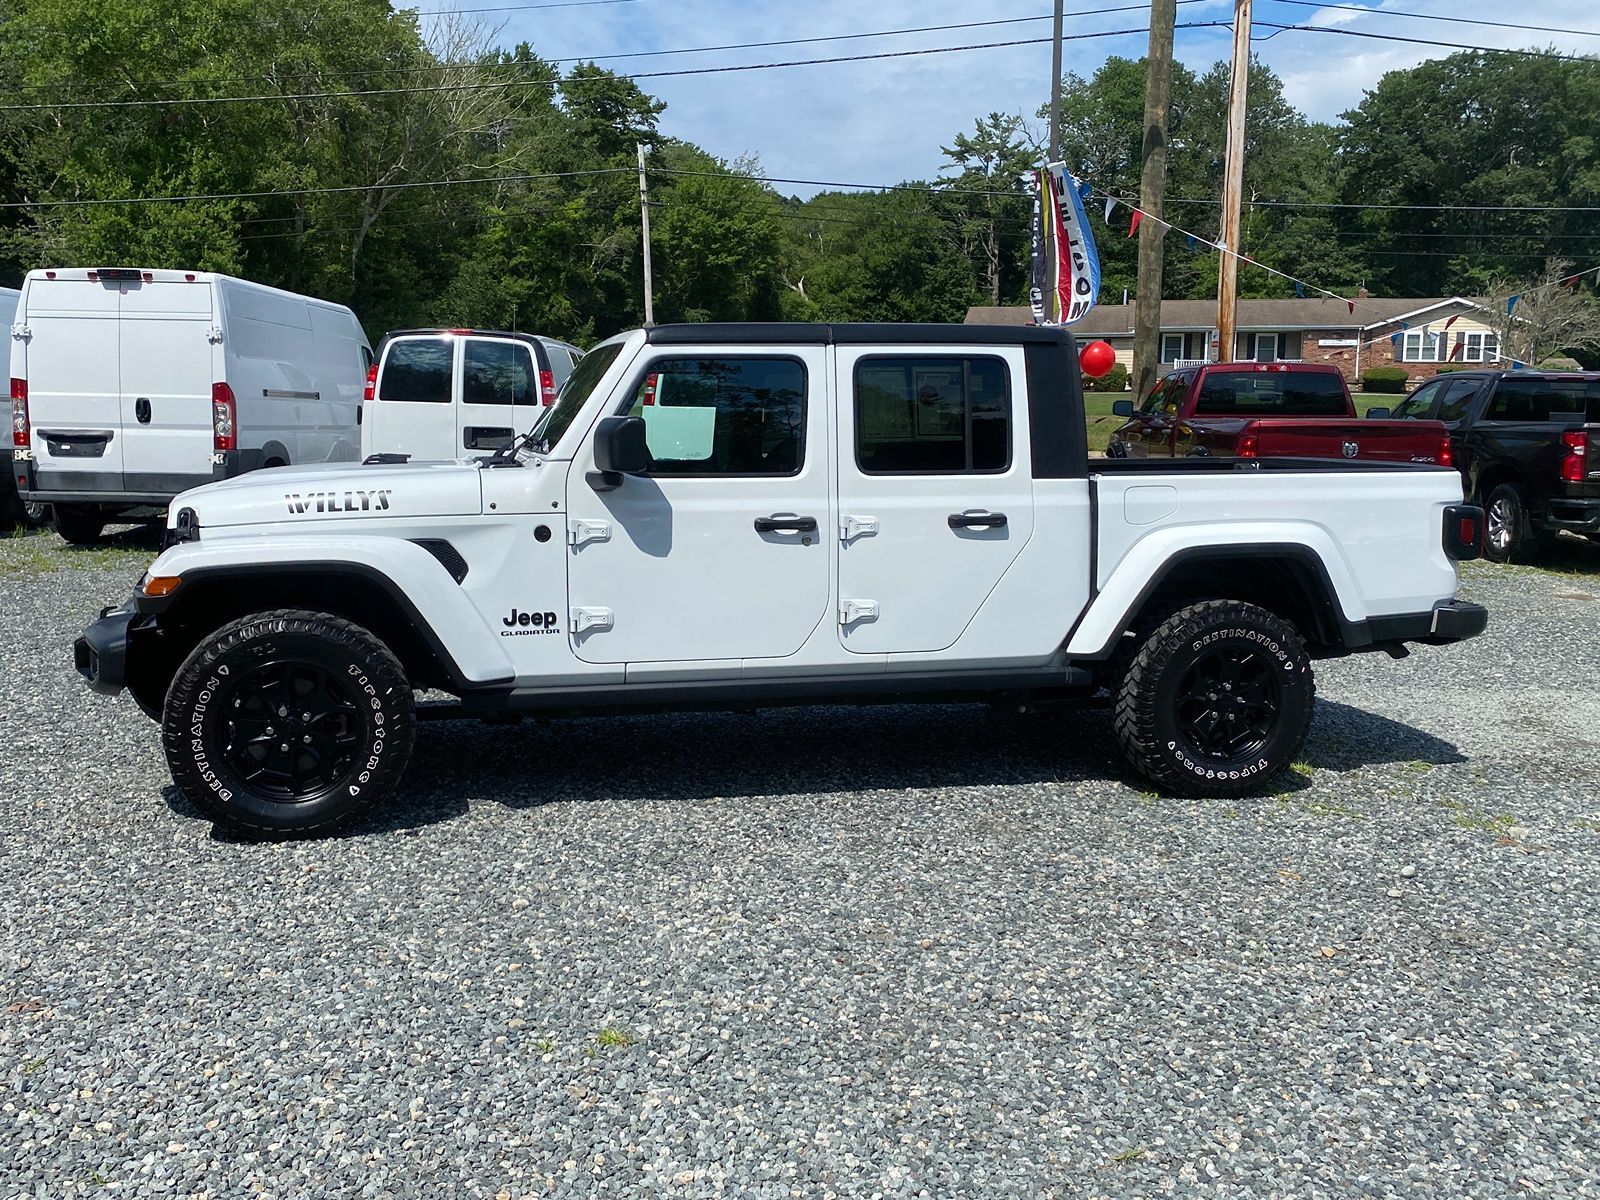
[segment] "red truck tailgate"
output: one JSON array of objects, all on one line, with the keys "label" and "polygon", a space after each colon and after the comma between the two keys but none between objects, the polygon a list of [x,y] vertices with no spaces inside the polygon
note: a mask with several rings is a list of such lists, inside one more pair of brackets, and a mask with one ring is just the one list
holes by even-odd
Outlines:
[{"label": "red truck tailgate", "polygon": [[1364,460],[1433,463],[1448,462],[1448,434],[1442,422],[1419,420],[1334,420],[1299,418],[1258,418],[1246,433],[1254,433],[1258,457],[1342,458]]}]

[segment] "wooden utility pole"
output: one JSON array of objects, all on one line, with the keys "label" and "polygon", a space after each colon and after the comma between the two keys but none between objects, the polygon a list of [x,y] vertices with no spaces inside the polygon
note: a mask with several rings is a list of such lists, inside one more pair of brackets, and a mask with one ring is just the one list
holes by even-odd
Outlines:
[{"label": "wooden utility pole", "polygon": [[1217,329],[1218,333],[1217,362],[1231,362],[1235,359],[1238,255],[1240,248],[1243,163],[1244,159],[1248,72],[1250,63],[1251,0],[1235,0],[1233,49],[1228,102],[1227,132],[1221,213],[1220,241],[1224,249],[1220,254]]},{"label": "wooden utility pole", "polygon": [[1140,207],[1152,220],[1144,220],[1139,229],[1138,264],[1134,325],[1132,390],[1136,405],[1150,393],[1159,374],[1160,356],[1164,226],[1162,222],[1168,145],[1167,136],[1176,0],[1152,0],[1147,58],[1147,79],[1140,193]]},{"label": "wooden utility pole", "polygon": [[653,288],[651,239],[647,182],[645,168],[645,146],[641,143],[637,143],[638,174],[642,227],[644,308],[644,324],[646,328],[654,326],[653,311]]},{"label": "wooden utility pole", "polygon": [[1052,73],[1048,153],[1047,162],[1059,162],[1061,157],[1060,117],[1061,97],[1063,30],[1063,0],[1055,0],[1054,7],[1052,51]]}]

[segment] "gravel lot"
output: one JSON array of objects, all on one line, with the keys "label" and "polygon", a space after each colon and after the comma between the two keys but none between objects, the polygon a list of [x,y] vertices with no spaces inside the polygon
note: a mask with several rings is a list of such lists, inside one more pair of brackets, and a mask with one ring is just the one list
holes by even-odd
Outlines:
[{"label": "gravel lot", "polygon": [[125,534],[129,548],[70,553],[46,536],[1,543],[0,878],[0,1196],[1104,1196],[1600,1196],[1600,923],[1594,887],[1600,862],[1600,548],[1573,543],[1550,570],[1469,566],[1465,594],[1492,607],[1491,633],[1466,646],[1321,664],[1319,710],[1305,762],[1282,794],[1223,805],[1148,795],[1123,772],[1104,714],[1006,718],[968,707],[630,719],[513,730],[456,722],[424,726],[402,800],[347,837],[261,845],[219,838],[170,788],[154,728],[128,702],[94,698],[72,674],[67,643],[99,605],[122,600],[150,555]]}]

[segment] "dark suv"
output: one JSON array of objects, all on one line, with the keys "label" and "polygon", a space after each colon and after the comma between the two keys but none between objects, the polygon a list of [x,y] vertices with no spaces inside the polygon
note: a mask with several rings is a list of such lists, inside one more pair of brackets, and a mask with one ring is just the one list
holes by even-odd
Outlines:
[{"label": "dark suv", "polygon": [[1396,408],[1394,417],[1439,420],[1450,430],[1454,461],[1463,474],[1466,497],[1487,510],[1486,556],[1499,562],[1515,558],[1538,541],[1565,529],[1600,542],[1600,373],[1484,370],[1443,374],[1419,387]]}]

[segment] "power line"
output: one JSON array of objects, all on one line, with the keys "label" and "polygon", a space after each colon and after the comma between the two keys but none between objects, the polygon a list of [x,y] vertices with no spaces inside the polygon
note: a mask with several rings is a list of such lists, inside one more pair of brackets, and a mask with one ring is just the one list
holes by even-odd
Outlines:
[{"label": "power line", "polygon": [[514,12],[608,5],[624,3],[637,3],[639,0],[552,0],[552,2],[488,7],[427,10],[415,10],[418,16],[429,16],[462,15],[495,12]]},{"label": "power line", "polygon": [[1453,23],[1482,27],[1504,28],[1523,31],[1600,37],[1600,30],[1588,30],[1542,25],[1523,24],[1471,18],[1456,17],[1440,14],[1414,12],[1337,3],[1323,3],[1318,0],[1271,0],[1271,2],[1305,8],[1338,10],[1378,16]]},{"label": "power line", "polygon": [[470,185],[474,184],[524,182],[635,173],[636,169],[620,167],[538,174],[525,174],[459,179],[352,185],[235,193],[218,193],[99,199],[84,199],[6,202],[0,204],[0,209],[98,207],[136,204],[259,199],[288,196],[352,193]]},{"label": "power line", "polygon": [[1261,20],[1252,20],[1252,25],[1281,31],[1310,32],[1334,34],[1342,36],[1418,45],[1447,48],[1493,54],[1505,54],[1554,60],[1595,62],[1594,57],[1590,55],[1501,47],[1493,47],[1326,26],[1300,24],[1288,25]]},{"label": "power line", "polygon": [[[0,106],[0,112],[119,108],[174,107],[269,101],[274,102],[469,91],[526,86],[566,87],[584,80],[516,80],[378,89],[277,94],[108,101],[77,101]],[[807,59],[776,62],[675,69],[610,76],[605,78],[633,80],[745,72],[853,62],[872,61],[1043,44],[1052,40],[1046,37]],[[1065,40],[1073,41],[1140,34],[1146,31],[1135,28],[1069,35]],[[1210,21],[1179,24],[1179,28],[1201,28],[1221,26],[1227,22]]]},{"label": "power line", "polygon": [[[931,32],[944,32],[1038,22],[1052,19],[1049,15],[1007,18],[808,37],[648,51],[632,51],[598,55],[573,55],[538,60],[548,64],[591,63],[621,59],[643,58],[836,42]],[[263,74],[150,81],[128,81],[126,86],[171,87],[258,81],[283,81],[324,78],[328,76],[353,77],[431,73],[474,67],[490,70],[519,65],[515,63],[485,62],[453,62],[417,67],[385,67],[351,71],[336,70],[290,74]],[[1065,14],[1074,17],[1103,15],[1149,9],[1146,3],[1078,10]],[[68,79],[43,83],[19,85],[18,90],[32,91],[98,82]],[[1210,0],[1175,0],[1179,4],[1206,3]]]}]

